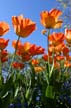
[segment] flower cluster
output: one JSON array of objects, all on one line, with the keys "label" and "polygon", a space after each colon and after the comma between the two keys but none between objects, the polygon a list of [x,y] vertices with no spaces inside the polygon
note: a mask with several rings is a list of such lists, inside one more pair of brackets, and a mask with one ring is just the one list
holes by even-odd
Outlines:
[{"label": "flower cluster", "polygon": [[[5,48],[8,46],[9,39],[0,38],[0,96],[2,108],[4,108],[4,103],[6,104],[6,108],[8,108],[8,106],[11,108],[22,108],[23,105],[25,105],[24,108],[31,108],[32,105],[33,107],[34,108],[38,107],[40,108],[44,107],[44,108],[48,107],[49,108],[55,107],[56,108],[60,108],[55,103],[59,101],[65,104],[64,101],[66,101],[66,97],[67,89],[64,92],[63,89],[64,85],[67,84],[66,87],[70,87],[68,86],[67,80],[68,82],[71,74],[71,54],[70,56],[71,50],[71,29],[66,28],[64,32],[51,32],[51,29],[58,29],[62,27],[62,25],[63,21],[60,19],[58,18],[62,15],[62,11],[57,9],[53,9],[48,12],[49,11],[42,11],[40,14],[40,21],[41,25],[46,29],[42,30],[42,34],[46,36],[47,40],[47,52],[42,46],[38,46],[35,44],[31,44],[30,42],[26,42],[22,43],[20,40],[21,37],[23,39],[31,35],[36,29],[36,23],[31,20],[31,19],[23,17],[23,15],[17,16],[12,16],[12,24],[15,32],[18,37],[18,39],[12,41],[12,47],[14,48],[14,52],[13,54],[9,54]],[[5,22],[0,22],[0,37],[6,34],[10,29],[9,24]],[[7,74],[5,80],[3,74],[5,68],[7,68],[6,73]],[[71,94],[69,93],[67,98],[70,103],[71,100]],[[16,103],[16,98],[18,97],[20,98],[20,102],[18,103]],[[69,103],[65,105],[71,105]],[[59,96],[63,96],[62,98]]]}]

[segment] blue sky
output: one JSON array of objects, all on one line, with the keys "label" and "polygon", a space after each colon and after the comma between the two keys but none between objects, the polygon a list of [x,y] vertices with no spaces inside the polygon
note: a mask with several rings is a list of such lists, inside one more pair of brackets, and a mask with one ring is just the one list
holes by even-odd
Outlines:
[{"label": "blue sky", "polygon": [[10,39],[9,46],[7,48],[9,52],[13,52],[13,49],[11,44],[13,39],[14,40],[18,38],[17,37],[15,33],[14,32],[12,25],[11,17],[15,15],[16,16],[23,14],[23,15],[25,18],[29,18],[35,22],[36,22],[37,28],[37,30],[32,33],[29,37],[25,38],[21,38],[21,41],[24,42],[29,41],[31,43],[36,43],[34,44],[39,45],[45,48],[46,48],[47,44],[47,42],[46,37],[41,34],[41,30],[45,28],[40,24],[40,15],[41,11],[45,10],[49,10],[48,11],[53,8],[57,8],[57,4],[56,0],[1,0],[0,3],[0,21],[5,21],[9,23],[10,27],[10,31],[5,35],[3,37],[7,39]]}]

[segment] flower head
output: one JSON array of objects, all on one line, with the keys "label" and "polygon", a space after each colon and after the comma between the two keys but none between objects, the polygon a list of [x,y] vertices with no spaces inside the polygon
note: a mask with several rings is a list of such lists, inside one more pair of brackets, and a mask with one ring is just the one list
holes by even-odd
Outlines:
[{"label": "flower head", "polygon": [[44,35],[46,35],[47,31],[47,29],[46,31],[45,29],[40,32]]},{"label": "flower head", "polygon": [[8,24],[9,23],[4,22],[0,22],[0,36],[2,36],[8,32],[10,28]]},{"label": "flower head", "polygon": [[9,40],[10,39],[7,40],[3,38],[0,38],[0,49],[2,49],[2,50],[6,48],[8,44]]},{"label": "flower head", "polygon": [[60,28],[62,25],[63,21],[58,19],[60,15],[61,16],[62,15],[62,11],[55,9],[51,9],[53,10],[48,11],[50,12],[46,11],[42,11],[40,15],[41,19],[40,21],[41,23],[44,27],[49,29],[50,28],[55,28],[53,29]]},{"label": "flower head", "polygon": [[68,56],[70,51],[70,50],[65,44],[62,51],[64,56]]},{"label": "flower head", "polygon": [[63,33],[59,32],[61,33],[54,33],[50,34],[48,39],[49,39],[50,42],[52,42],[52,44],[56,46],[56,45],[61,44],[64,40],[65,37]]},{"label": "flower head", "polygon": [[8,61],[8,56],[7,58],[8,54],[7,50],[2,50],[2,52],[0,52],[1,63],[2,62],[3,63],[7,61]]},{"label": "flower head", "polygon": [[13,16],[12,19],[12,23],[15,31],[17,35],[24,38],[28,36],[35,30],[36,30],[36,26],[35,22],[34,22],[28,18],[24,18],[21,14],[20,16]]},{"label": "flower head", "polygon": [[23,63],[15,62],[11,65],[16,69],[23,69],[24,68],[24,64]]},{"label": "flower head", "polygon": [[71,29],[65,29],[65,38],[68,44],[71,44]]},{"label": "flower head", "polygon": [[22,57],[22,61],[25,62],[29,61],[31,59],[31,55],[29,54],[21,54],[20,56]]},{"label": "flower head", "polygon": [[67,59],[64,63],[64,67],[71,67],[71,64]]},{"label": "flower head", "polygon": [[[23,45],[21,41],[19,41],[18,44],[18,48],[17,48],[19,54],[21,54],[25,53],[23,54],[27,53],[30,48],[31,44],[29,42],[25,42]],[[17,40],[13,40],[15,41],[12,41],[12,45],[14,49],[15,48],[16,49]]]},{"label": "flower head", "polygon": [[29,50],[29,52],[32,56],[42,54],[44,53],[45,49],[40,46],[36,46],[35,44],[32,44]]},{"label": "flower head", "polygon": [[45,68],[46,67],[36,66],[35,65],[34,69],[36,73],[44,72]]},{"label": "flower head", "polygon": [[39,64],[39,63],[38,59],[32,59],[31,63],[32,61],[32,65],[36,65],[35,66]]}]

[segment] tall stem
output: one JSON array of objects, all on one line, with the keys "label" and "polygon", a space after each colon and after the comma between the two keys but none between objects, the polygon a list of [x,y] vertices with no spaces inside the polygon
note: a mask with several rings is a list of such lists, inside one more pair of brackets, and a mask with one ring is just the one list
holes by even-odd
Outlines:
[{"label": "tall stem", "polygon": [[13,55],[12,59],[8,72],[10,72],[12,67],[12,64],[16,55],[17,50],[18,46],[18,43],[20,39],[20,36],[18,36],[18,39],[16,44],[15,51]]},{"label": "tall stem", "polygon": [[47,46],[48,58],[47,69],[48,67],[48,81],[49,79],[50,69],[50,65],[49,60],[50,62],[49,57],[49,39],[48,41],[50,33],[50,29],[48,29],[48,33],[47,40]]},{"label": "tall stem", "polygon": [[0,84],[1,86],[3,81],[2,72],[2,59],[1,61],[2,55],[2,49],[0,49]]},{"label": "tall stem", "polygon": [[18,43],[20,39],[20,36],[18,36],[18,40],[17,41],[15,50],[14,54],[15,56],[17,51],[18,45]]},{"label": "tall stem", "polygon": [[1,59],[2,55],[2,50],[0,50],[0,76],[2,76],[2,63]]},{"label": "tall stem", "polygon": [[48,40],[50,33],[50,29],[48,29],[48,33],[47,40],[47,44],[48,48],[47,46],[47,52],[49,49],[49,40]]}]

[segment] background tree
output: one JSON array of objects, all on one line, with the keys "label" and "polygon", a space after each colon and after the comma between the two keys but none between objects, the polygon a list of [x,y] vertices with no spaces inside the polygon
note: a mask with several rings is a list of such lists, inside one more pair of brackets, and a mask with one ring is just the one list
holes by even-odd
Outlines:
[{"label": "background tree", "polygon": [[71,28],[71,0],[55,0],[59,3],[58,4],[59,9],[63,10],[63,15],[62,16],[64,23],[63,29],[64,28]]}]

